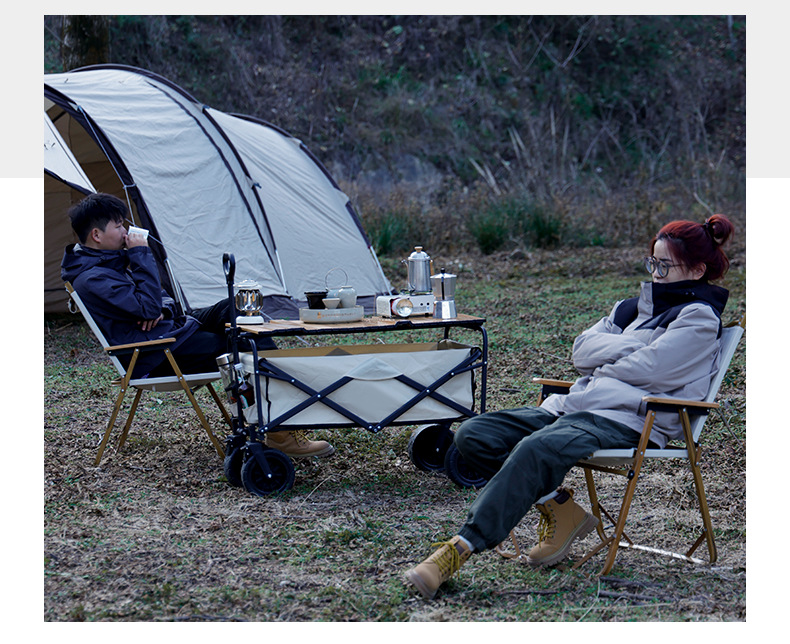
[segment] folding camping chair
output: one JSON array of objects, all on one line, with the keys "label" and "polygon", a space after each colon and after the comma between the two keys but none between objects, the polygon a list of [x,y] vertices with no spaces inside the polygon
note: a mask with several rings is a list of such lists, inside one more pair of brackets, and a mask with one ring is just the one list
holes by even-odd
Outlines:
[{"label": "folding camping chair", "polygon": [[[114,386],[118,386],[119,390],[111,416],[99,448],[94,465],[99,465],[112,430],[119,414],[126,392],[131,387],[137,390],[117,446],[117,450],[121,449],[127,437],[143,391],[165,392],[183,390],[187,396],[209,438],[220,458],[224,458],[224,448],[212,430],[193,393],[199,387],[206,386],[228,425],[232,428],[232,420],[211,383],[221,378],[219,371],[195,374],[183,374],[177,364],[167,345],[173,342],[173,338],[111,346],[77,293],[69,282],[64,283],[71,299],[69,306],[76,305],[118,372],[120,377],[110,382]],[[131,375],[141,351],[163,350],[174,372],[173,376],[131,379]],[[124,367],[117,356],[131,354],[129,367]]]},{"label": "folding camping chair", "polygon": [[[608,552],[601,575],[611,572],[619,548],[630,548],[669,556],[694,563],[704,563],[700,560],[691,556],[704,540],[707,545],[709,563],[714,563],[717,558],[712,526],[700,468],[700,439],[703,426],[709,412],[720,407],[715,401],[718,391],[745,329],[745,313],[742,318],[727,325],[722,329],[720,366],[710,384],[708,393],[702,402],[649,396],[644,398],[647,413],[640,440],[636,448],[599,450],[576,465],[583,468],[592,511],[599,520],[597,530],[601,541],[572,567],[577,568],[607,546]],[[692,474],[697,495],[702,526],[699,536],[686,553],[681,554],[635,544],[625,532],[626,521],[643,463],[647,460],[659,458],[681,458],[687,460]],[[678,413],[683,430],[683,446],[669,445],[661,449],[648,448],[648,443],[657,410]],[[593,470],[623,476],[628,479],[616,518],[601,505],[593,476]],[[534,382],[542,385],[539,397],[539,405],[550,393],[566,394],[573,382],[535,378]],[[508,551],[504,542],[497,547],[499,554],[507,558],[520,557],[521,553],[513,530],[509,537],[515,549],[515,553]],[[612,524],[615,530],[610,534],[603,528],[603,514]]]}]

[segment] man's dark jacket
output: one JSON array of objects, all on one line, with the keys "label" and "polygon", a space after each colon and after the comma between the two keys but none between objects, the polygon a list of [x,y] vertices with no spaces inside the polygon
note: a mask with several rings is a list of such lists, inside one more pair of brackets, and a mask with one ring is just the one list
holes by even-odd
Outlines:
[{"label": "man's dark jacket", "polygon": [[[148,247],[135,247],[116,251],[98,250],[74,244],[66,247],[61,267],[62,280],[71,282],[111,345],[117,345],[171,337],[177,341],[167,346],[174,351],[199,328],[198,321],[189,316],[178,315],[175,303],[162,289],[154,258]],[[165,359],[163,351],[142,353],[134,370],[134,377],[140,377],[148,373]],[[156,319],[161,314],[165,317],[151,330],[145,333],[140,326],[140,321]]]}]

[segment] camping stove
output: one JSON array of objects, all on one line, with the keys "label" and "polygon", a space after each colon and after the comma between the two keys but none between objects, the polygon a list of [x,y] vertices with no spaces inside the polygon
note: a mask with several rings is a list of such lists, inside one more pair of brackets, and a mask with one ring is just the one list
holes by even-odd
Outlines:
[{"label": "camping stove", "polygon": [[398,295],[391,295],[378,296],[376,302],[376,314],[382,317],[405,317],[421,315],[433,315],[435,304],[435,298],[433,294],[429,293],[418,293],[402,292]]}]

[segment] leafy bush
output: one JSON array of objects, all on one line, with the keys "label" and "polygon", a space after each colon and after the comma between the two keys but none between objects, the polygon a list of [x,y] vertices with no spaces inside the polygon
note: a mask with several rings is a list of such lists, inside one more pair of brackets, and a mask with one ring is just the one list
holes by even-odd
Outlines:
[{"label": "leafy bush", "polygon": [[467,215],[466,227],[482,253],[489,254],[501,249],[509,244],[513,245],[545,249],[558,247],[562,243],[563,225],[561,218],[551,212],[545,207],[526,197],[508,195],[491,201],[489,207],[479,212],[472,212]]},{"label": "leafy bush", "polygon": [[485,254],[490,254],[500,249],[506,243],[508,236],[508,232],[507,222],[503,221],[495,209],[476,213],[471,213],[467,222],[467,228],[469,232],[475,240],[480,250]]},{"label": "leafy bush", "polygon": [[366,221],[366,231],[376,252],[383,255],[389,255],[410,250],[414,226],[408,216],[389,211],[379,218]]}]

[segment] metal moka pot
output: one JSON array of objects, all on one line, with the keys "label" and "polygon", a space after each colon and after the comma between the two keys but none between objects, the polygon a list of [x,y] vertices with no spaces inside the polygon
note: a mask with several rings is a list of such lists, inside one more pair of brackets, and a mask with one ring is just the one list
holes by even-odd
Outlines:
[{"label": "metal moka pot", "polygon": [[457,275],[448,273],[442,268],[441,273],[430,276],[432,286],[432,290],[435,300],[434,317],[444,319],[454,318],[457,317],[454,297],[457,279]]},{"label": "metal moka pot", "polygon": [[431,290],[430,273],[431,269],[431,259],[429,255],[423,251],[423,247],[416,246],[414,252],[412,252],[407,260],[401,260],[408,265],[408,291],[411,293],[429,293]]}]

